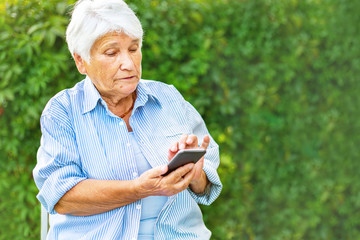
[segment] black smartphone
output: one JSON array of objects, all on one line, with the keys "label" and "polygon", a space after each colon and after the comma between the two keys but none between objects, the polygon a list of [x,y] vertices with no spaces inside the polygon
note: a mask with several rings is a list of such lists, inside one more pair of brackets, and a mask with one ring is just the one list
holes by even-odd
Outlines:
[{"label": "black smartphone", "polygon": [[178,168],[189,163],[195,163],[200,160],[202,156],[206,153],[206,150],[204,149],[184,149],[179,151],[178,151],[174,157],[171,160],[168,165],[168,171],[162,176],[166,176],[167,175]]}]

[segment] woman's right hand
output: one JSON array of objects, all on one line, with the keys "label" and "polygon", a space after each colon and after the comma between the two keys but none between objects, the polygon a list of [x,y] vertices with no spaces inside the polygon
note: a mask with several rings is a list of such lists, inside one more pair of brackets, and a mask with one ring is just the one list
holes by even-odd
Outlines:
[{"label": "woman's right hand", "polygon": [[171,196],[176,194],[186,189],[189,185],[194,176],[195,172],[190,170],[192,170],[194,166],[193,162],[183,166],[172,172],[166,176],[161,176],[166,173],[168,169],[167,165],[162,166],[151,169],[145,172],[138,178],[134,180],[134,186],[136,195],[140,198],[144,198],[150,196]]}]

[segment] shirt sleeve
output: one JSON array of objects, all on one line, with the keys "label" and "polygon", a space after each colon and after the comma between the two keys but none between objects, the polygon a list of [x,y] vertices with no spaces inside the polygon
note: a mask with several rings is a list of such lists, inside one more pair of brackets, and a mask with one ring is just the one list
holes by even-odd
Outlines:
[{"label": "shirt sleeve", "polygon": [[63,124],[61,120],[55,118],[50,115],[43,115],[41,118],[41,127],[42,135],[39,149],[37,155],[37,164],[33,171],[34,180],[39,190],[37,197],[50,214],[56,214],[54,207],[63,195],[81,181],[85,180],[87,178],[81,167],[81,163],[76,143],[74,131],[70,128],[68,124]]},{"label": "shirt sleeve", "polygon": [[189,187],[188,189],[193,198],[200,204],[209,205],[219,196],[222,188],[222,184],[218,175],[217,170],[220,163],[219,150],[219,146],[210,135],[208,131],[204,121],[201,116],[193,106],[189,103],[185,101],[186,115],[191,128],[192,129],[192,133],[198,137],[200,142],[206,134],[210,136],[210,143],[207,149],[205,156],[203,169],[207,176],[210,182],[209,184],[203,193],[199,194],[193,193]]}]

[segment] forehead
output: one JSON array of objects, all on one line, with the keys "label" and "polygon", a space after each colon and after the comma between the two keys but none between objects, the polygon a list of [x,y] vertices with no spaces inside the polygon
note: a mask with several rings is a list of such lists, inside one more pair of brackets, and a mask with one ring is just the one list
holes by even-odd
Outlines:
[{"label": "forehead", "polygon": [[98,38],[95,42],[93,46],[94,48],[109,47],[113,46],[120,47],[127,47],[140,42],[140,40],[135,38],[133,38],[124,33],[114,32],[110,32]]}]

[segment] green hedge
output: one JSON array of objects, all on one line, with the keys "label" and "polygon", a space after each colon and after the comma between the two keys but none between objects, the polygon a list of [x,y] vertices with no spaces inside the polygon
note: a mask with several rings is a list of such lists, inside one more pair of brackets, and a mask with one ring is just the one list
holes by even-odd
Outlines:
[{"label": "green hedge", "polygon": [[[221,165],[219,171],[224,187],[219,199],[213,205],[202,207],[206,224],[213,232],[213,239],[252,239],[261,240],[314,239],[319,240],[360,239],[360,219],[357,214],[360,210],[360,149],[360,83],[360,2],[356,0],[235,0],[134,0],[128,2],[141,19],[145,32],[143,51],[143,78],[154,79],[174,84],[200,112],[221,148]],[[33,182],[31,172],[36,163],[36,151],[39,145],[39,116],[48,99],[62,89],[71,87],[82,78],[78,73],[64,41],[65,29],[69,19],[70,1],[61,0],[43,1],[14,0],[0,4],[0,215],[0,240],[39,239],[40,221],[40,206],[36,198],[37,190]]]}]

